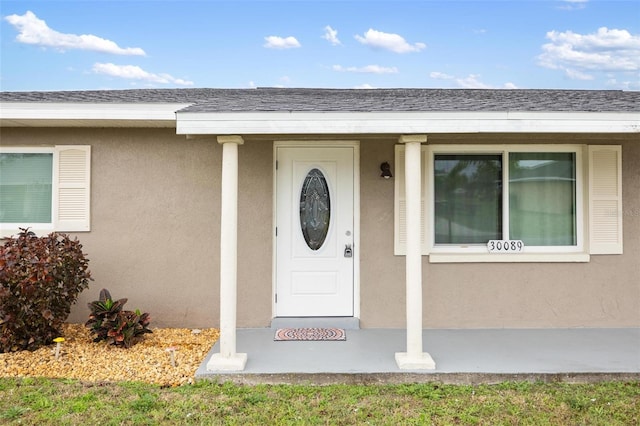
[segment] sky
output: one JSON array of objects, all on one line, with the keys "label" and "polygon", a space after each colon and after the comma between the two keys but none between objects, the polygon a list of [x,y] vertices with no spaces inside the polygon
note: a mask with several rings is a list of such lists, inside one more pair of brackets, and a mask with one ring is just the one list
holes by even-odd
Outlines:
[{"label": "sky", "polygon": [[0,87],[1,91],[77,90],[148,88],[244,88],[267,87],[367,88],[617,89],[640,90],[640,0],[447,0],[353,0],[225,1],[211,0],[0,0]]}]

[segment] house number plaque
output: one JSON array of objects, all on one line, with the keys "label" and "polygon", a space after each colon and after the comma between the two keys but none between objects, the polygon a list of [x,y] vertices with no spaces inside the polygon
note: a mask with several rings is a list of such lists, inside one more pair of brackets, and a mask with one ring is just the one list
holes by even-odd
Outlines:
[{"label": "house number plaque", "polygon": [[487,244],[488,251],[491,253],[518,253],[524,251],[524,245],[523,241],[519,240],[489,240]]}]

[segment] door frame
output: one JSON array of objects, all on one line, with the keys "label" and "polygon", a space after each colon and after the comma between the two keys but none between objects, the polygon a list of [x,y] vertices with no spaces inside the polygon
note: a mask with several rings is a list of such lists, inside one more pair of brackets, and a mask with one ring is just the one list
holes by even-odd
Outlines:
[{"label": "door frame", "polygon": [[353,249],[353,318],[360,318],[360,230],[360,141],[356,140],[275,140],[273,144],[273,161],[272,220],[272,294],[271,298],[272,304],[272,318],[276,317],[277,309],[275,301],[277,289],[277,245],[275,232],[277,217],[277,174],[275,173],[277,157],[277,149],[282,147],[303,148],[318,148],[349,147],[353,148]]}]

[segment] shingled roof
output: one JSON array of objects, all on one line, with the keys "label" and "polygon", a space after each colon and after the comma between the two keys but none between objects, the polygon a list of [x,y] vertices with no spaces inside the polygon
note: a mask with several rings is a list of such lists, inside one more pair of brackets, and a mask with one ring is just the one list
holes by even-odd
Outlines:
[{"label": "shingled roof", "polygon": [[604,90],[500,90],[478,89],[333,89],[287,88],[227,89],[194,88],[190,89],[146,89],[79,91],[0,92],[0,103],[80,103],[103,104],[191,104],[179,112],[202,112],[206,113],[227,112],[398,112],[454,112],[475,111],[498,112],[512,111],[533,112],[640,112],[640,92]]}]

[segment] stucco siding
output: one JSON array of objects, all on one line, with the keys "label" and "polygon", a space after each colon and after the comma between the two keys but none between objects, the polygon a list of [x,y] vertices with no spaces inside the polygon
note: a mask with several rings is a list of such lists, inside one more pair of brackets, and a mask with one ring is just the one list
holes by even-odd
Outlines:
[{"label": "stucco siding", "polygon": [[[272,317],[272,302],[273,298],[272,275],[274,223],[272,219],[273,211],[273,144],[268,141],[246,141],[239,149],[238,240],[238,313],[237,323],[239,327],[260,327],[269,325]],[[215,283],[219,282],[216,276]]]},{"label": "stucco siding", "polygon": [[[222,148],[214,138],[188,138],[174,134],[176,129],[48,129],[2,128],[2,145],[88,144],[92,146],[91,207],[91,232],[76,234],[87,252],[94,280],[72,309],[71,322],[84,322],[88,316],[87,302],[96,299],[101,288],[108,288],[114,297],[128,297],[127,308],[150,312],[153,326],[192,327],[214,327],[219,325],[220,198]],[[592,255],[590,263],[479,263],[433,264],[423,256],[423,318],[427,328],[640,327],[640,142],[637,135],[576,136],[544,137],[541,142],[622,144],[624,255]],[[379,166],[384,161],[394,164],[394,147],[398,136],[369,138],[349,136],[360,141],[360,248],[360,315],[362,327],[404,328],[405,324],[404,257],[393,255],[394,203],[394,179],[381,179]],[[273,292],[273,138],[248,138],[239,146],[238,327],[268,327],[272,314]],[[429,143],[540,143],[541,137],[531,135],[502,137],[488,136],[440,135],[429,138]]]},{"label": "stucco siding", "polygon": [[150,312],[153,326],[211,326],[218,323],[219,211],[221,147],[214,140],[197,139],[189,140],[175,135],[175,130],[99,129],[2,129],[2,143],[7,145],[72,144],[91,144],[92,151],[91,207],[92,211],[91,232],[75,234],[83,244],[94,280],[81,295],[70,316],[71,322],[85,322],[88,315],[87,302],[97,299],[100,289],[107,287],[115,298],[129,298],[126,308]]},{"label": "stucco siding", "polygon": [[[569,327],[637,327],[640,323],[640,157],[640,145],[637,136],[571,136],[560,139],[556,136],[504,136],[502,140],[489,136],[463,136],[430,138],[431,143],[494,143],[501,141],[508,143],[548,143],[553,140],[560,143],[619,144],[623,145],[623,189],[624,255],[592,255],[589,263],[469,263],[431,264],[427,255],[423,257],[423,323],[426,328],[506,328]],[[394,140],[362,146],[362,283],[362,310],[361,323],[363,327],[405,327],[404,256],[393,256],[393,185],[374,174],[381,162],[392,158]]]},{"label": "stucco siding", "polygon": [[[402,327],[406,326],[405,301],[405,256],[394,256],[394,178],[386,180],[380,177],[380,164],[384,162],[394,163],[394,148],[397,138],[364,142],[361,146],[361,266],[361,327]],[[392,173],[396,172],[392,167]]]}]

